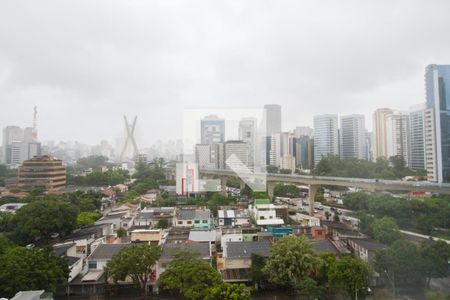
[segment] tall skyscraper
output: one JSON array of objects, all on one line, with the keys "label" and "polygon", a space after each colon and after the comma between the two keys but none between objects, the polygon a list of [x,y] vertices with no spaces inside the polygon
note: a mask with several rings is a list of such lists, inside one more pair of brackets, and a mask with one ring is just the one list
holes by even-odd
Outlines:
[{"label": "tall skyscraper", "polygon": [[338,123],[338,116],[334,114],[327,114],[323,115],[314,116],[314,162],[316,166],[320,162],[321,158],[330,155],[339,155],[339,146]]},{"label": "tall skyscraper", "polygon": [[394,156],[402,156],[405,161],[407,166],[410,166],[409,134],[409,115],[400,113],[391,114],[386,117],[387,146],[387,158]]},{"label": "tall skyscraper", "polygon": [[388,157],[387,144],[387,139],[386,120],[387,116],[393,113],[392,109],[386,108],[381,108],[376,110],[373,114],[373,141],[372,145],[373,149],[373,159],[375,160],[380,157]]},{"label": "tall skyscraper", "polygon": [[310,136],[303,135],[295,139],[295,154],[296,164],[297,168],[302,169],[308,169],[312,168],[313,164],[312,159],[313,159],[313,155],[312,146],[313,141]]},{"label": "tall skyscraper", "polygon": [[24,161],[30,159],[36,155],[41,155],[41,146],[40,142],[34,140],[32,133],[32,128],[30,127],[23,129],[17,126],[8,126],[3,129],[3,135],[2,150],[1,161],[2,163],[14,166],[20,165]]},{"label": "tall skyscraper", "polygon": [[410,119],[409,126],[410,126],[409,131],[410,135],[409,139],[410,145],[410,167],[413,169],[425,169],[425,126],[424,119],[425,111],[424,107],[420,106],[421,107],[415,107],[410,109],[409,118]]},{"label": "tall skyscraper", "polygon": [[266,136],[272,136],[272,134],[279,133],[282,131],[281,107],[281,106],[276,104],[272,104],[270,105],[265,105],[264,108],[265,112],[266,128]]},{"label": "tall skyscraper", "polygon": [[345,159],[350,158],[367,159],[366,146],[366,138],[365,119],[364,115],[349,115],[347,116],[342,116],[340,120],[340,134],[341,138],[340,143],[340,148],[341,158]]},{"label": "tall skyscraper", "polygon": [[215,115],[209,115],[201,120],[201,144],[209,144],[220,143],[224,142],[225,136],[225,120],[220,118]]},{"label": "tall skyscraper", "polygon": [[426,97],[426,102],[427,108],[434,109],[435,134],[436,154],[436,164],[437,182],[450,182],[450,65],[436,65],[434,64],[427,66],[425,73]]},{"label": "tall skyscraper", "polygon": [[437,165],[436,144],[436,126],[434,108],[428,108],[424,110],[424,141],[425,163],[425,168],[427,172],[428,180],[431,181],[438,181]]}]

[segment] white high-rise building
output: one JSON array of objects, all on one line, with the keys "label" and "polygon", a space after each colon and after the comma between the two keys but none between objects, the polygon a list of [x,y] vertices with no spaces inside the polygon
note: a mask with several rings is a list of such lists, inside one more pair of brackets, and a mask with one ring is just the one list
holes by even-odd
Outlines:
[{"label": "white high-rise building", "polygon": [[436,146],[436,130],[435,113],[433,108],[428,108],[424,110],[424,141],[425,163],[425,168],[427,172],[428,180],[431,181],[438,181],[437,157],[436,152],[437,151]]},{"label": "white high-rise building", "polygon": [[33,156],[41,154],[41,146],[40,142],[34,140],[32,134],[32,128],[28,127],[24,129],[17,126],[8,126],[3,129],[3,140],[2,147],[1,162],[13,166],[18,166],[24,161],[32,158]]},{"label": "white high-rise building", "polygon": [[338,122],[338,116],[334,114],[327,114],[323,115],[314,116],[314,162],[316,166],[323,157],[330,155],[339,155],[339,145]]},{"label": "white high-rise building", "polygon": [[402,156],[405,161],[407,166],[410,166],[409,136],[409,115],[405,114],[398,113],[396,114],[391,114],[386,117],[387,144],[387,158],[394,156]]},{"label": "white high-rise building", "polygon": [[366,142],[366,138],[365,119],[364,115],[356,114],[358,115],[352,115],[342,116],[340,119],[340,150],[341,158],[345,159],[350,158],[367,159]]},{"label": "white high-rise building", "polygon": [[425,169],[425,125],[424,121],[425,109],[424,105],[422,105],[417,107],[411,108],[409,115],[410,137],[409,136],[410,148],[410,167],[413,169]]},{"label": "white high-rise building", "polygon": [[373,155],[373,161],[380,157],[388,157],[388,152],[387,131],[386,126],[387,122],[386,117],[394,112],[388,108],[381,108],[376,110],[373,114],[373,133],[372,135],[373,139],[372,143]]},{"label": "white high-rise building", "polygon": [[284,132],[280,133],[272,134],[271,140],[270,161],[270,165],[275,166],[282,169],[283,161],[283,157],[289,157],[289,156],[293,158],[295,155],[294,147],[295,138],[293,134],[289,132]]}]

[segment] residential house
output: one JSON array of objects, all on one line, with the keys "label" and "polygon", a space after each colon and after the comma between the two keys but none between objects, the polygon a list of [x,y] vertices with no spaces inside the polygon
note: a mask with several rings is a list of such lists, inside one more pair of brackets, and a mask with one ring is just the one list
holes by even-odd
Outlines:
[{"label": "residential house", "polygon": [[251,219],[250,215],[248,211],[243,209],[222,209],[218,211],[218,222],[219,226],[232,226],[230,227],[238,226],[242,226],[244,227],[251,226]]},{"label": "residential house", "polygon": [[153,245],[159,245],[161,242],[162,234],[162,230],[160,229],[137,229],[130,232],[131,242],[134,243],[140,243],[144,242]]},{"label": "residential house", "polygon": [[348,245],[354,254],[361,259],[367,262],[371,263],[377,251],[383,250],[384,249],[388,247],[386,245],[371,239],[367,239],[349,238],[347,241]]},{"label": "residential house", "polygon": [[[285,206],[275,205],[271,203],[269,199],[255,199],[253,205],[249,206],[249,210],[250,210],[254,219],[255,219],[258,226],[279,225],[283,225],[284,221],[279,212],[287,208]],[[277,212],[278,209],[278,214]]]},{"label": "residential house", "polygon": [[211,213],[209,209],[178,209],[174,218],[173,225],[177,227],[183,227],[206,228],[211,228],[214,226],[214,222],[211,216]]},{"label": "residential house", "polygon": [[240,242],[228,242],[223,249],[223,253],[218,253],[217,258],[217,266],[218,270],[222,275],[223,280],[227,282],[245,282],[250,280],[248,275],[251,265],[251,255],[254,253],[266,257],[270,256],[269,255],[272,244],[267,241],[261,241],[249,242],[244,241]]}]

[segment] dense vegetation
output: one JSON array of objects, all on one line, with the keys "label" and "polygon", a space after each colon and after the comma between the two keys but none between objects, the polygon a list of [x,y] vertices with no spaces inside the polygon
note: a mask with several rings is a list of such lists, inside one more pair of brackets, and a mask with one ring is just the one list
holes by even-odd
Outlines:
[{"label": "dense vegetation", "polygon": [[7,297],[13,297],[17,291],[38,290],[42,289],[55,292],[57,285],[66,283],[69,273],[69,269],[64,258],[55,256],[51,248],[35,249],[27,249],[23,247],[15,246],[0,234],[0,295]]},{"label": "dense vegetation", "polygon": [[386,194],[378,193],[370,193],[359,192],[348,194],[344,197],[344,206],[357,212],[362,222],[361,230],[364,230],[365,222],[372,216],[379,219],[385,217],[390,217],[394,219],[401,228],[416,230],[428,234],[432,233],[441,234],[449,231],[450,227],[450,199],[446,196],[438,196],[418,198],[414,198],[410,200]]},{"label": "dense vegetation", "polygon": [[172,291],[182,295],[184,298],[192,300],[207,299],[211,300],[215,299],[228,300],[239,299],[246,300],[250,300],[250,291],[243,285],[235,285],[222,282],[220,274],[205,261],[199,258],[197,253],[184,250],[179,250],[172,254],[174,258],[165,271],[161,275],[158,280],[158,284],[162,290]]},{"label": "dense vegetation", "polygon": [[319,176],[345,177],[362,178],[385,179],[400,179],[406,176],[426,176],[426,170],[412,170],[406,167],[406,164],[402,156],[396,156],[390,157],[389,160],[384,158],[378,158],[375,162],[364,160],[360,160],[355,158],[349,159],[341,159],[337,156],[328,156],[322,158],[313,171],[313,174]]}]

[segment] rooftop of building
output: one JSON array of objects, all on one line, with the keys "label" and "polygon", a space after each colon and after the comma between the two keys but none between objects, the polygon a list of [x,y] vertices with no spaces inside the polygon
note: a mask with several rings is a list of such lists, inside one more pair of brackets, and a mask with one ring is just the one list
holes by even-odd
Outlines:
[{"label": "rooftop of building", "polygon": [[254,241],[250,242],[246,241],[240,242],[228,242],[225,247],[226,247],[226,257],[231,258],[251,258],[252,253],[267,257],[270,253],[270,250],[272,246],[271,242],[267,241]]},{"label": "rooftop of building", "polygon": [[375,240],[369,239],[365,239],[349,238],[348,240],[352,242],[369,251],[374,251],[381,250],[387,248],[387,246],[386,245]]},{"label": "rooftop of building", "polygon": [[95,250],[93,251],[89,257],[89,260],[94,260],[98,259],[105,260],[109,260],[111,259],[113,255],[118,253],[123,249],[130,246],[130,244],[125,244],[119,243],[121,244],[99,244]]}]

